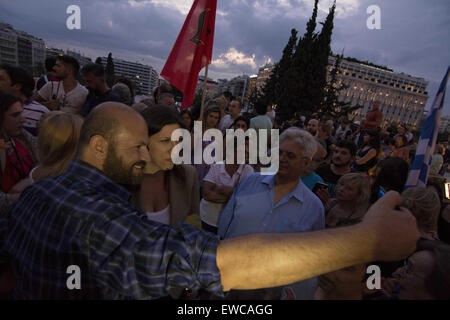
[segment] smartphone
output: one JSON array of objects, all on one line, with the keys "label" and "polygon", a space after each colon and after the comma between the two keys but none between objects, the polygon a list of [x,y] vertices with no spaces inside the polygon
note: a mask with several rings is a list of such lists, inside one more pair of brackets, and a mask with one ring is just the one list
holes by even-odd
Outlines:
[{"label": "smartphone", "polygon": [[328,185],[324,183],[321,182],[317,182],[314,186],[312,190],[313,193],[315,193],[320,189],[328,189]]}]

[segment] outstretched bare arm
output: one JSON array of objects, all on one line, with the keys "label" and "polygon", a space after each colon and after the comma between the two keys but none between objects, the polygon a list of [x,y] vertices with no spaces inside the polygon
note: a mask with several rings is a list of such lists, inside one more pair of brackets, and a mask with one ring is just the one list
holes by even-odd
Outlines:
[{"label": "outstretched bare arm", "polygon": [[222,285],[225,291],[232,289],[252,289],[279,286],[299,281],[357,264],[378,260],[398,260],[406,257],[414,251],[419,237],[415,219],[407,210],[397,210],[393,209],[403,201],[397,192],[389,192],[369,209],[363,222],[354,226],[303,233],[293,234],[256,234],[228,239],[221,242],[217,252],[217,262],[221,275]]}]

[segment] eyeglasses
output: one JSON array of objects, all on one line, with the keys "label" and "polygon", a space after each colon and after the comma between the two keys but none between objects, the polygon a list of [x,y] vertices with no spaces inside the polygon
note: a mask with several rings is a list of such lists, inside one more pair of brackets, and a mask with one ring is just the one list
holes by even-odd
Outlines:
[{"label": "eyeglasses", "polygon": [[309,159],[309,157],[303,156],[301,156],[301,157],[291,152],[282,150],[280,148],[279,153],[279,158],[283,157],[281,156],[285,154],[286,154],[286,157],[290,160],[296,160],[297,158],[302,159]]}]

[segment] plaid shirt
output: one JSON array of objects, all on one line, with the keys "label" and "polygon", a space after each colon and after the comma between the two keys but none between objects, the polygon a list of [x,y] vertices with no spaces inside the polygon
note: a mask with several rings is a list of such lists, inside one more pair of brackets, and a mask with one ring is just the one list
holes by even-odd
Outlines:
[{"label": "plaid shirt", "polygon": [[[130,194],[122,187],[113,182],[95,168],[83,162],[75,161],[64,174],[38,182],[27,188],[6,217],[0,220],[0,256],[11,261],[17,278],[17,285],[14,296],[19,299],[150,299],[168,295],[168,290],[178,286],[195,290],[202,288],[220,296],[224,296],[216,261],[218,238],[209,233],[200,231],[189,225],[181,223],[175,228],[148,220],[145,214],[138,211],[128,203]],[[70,265],[80,266],[81,274],[81,289],[68,289],[73,273],[67,272]]]}]

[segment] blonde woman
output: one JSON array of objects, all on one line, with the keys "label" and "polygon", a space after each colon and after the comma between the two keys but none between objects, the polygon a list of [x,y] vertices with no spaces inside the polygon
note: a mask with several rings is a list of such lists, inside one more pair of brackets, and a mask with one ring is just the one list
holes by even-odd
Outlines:
[{"label": "blonde woman", "polygon": [[341,177],[338,181],[336,188],[336,199],[331,200],[326,213],[326,227],[334,227],[353,224],[361,221],[367,210],[368,210],[371,192],[369,179],[366,174],[360,173],[349,173]]},{"label": "blonde woman", "polygon": [[440,199],[438,193],[434,190],[423,187],[413,187],[405,190],[401,194],[404,199],[403,206],[410,210],[416,219],[418,228],[422,235],[422,237],[431,240],[438,240],[438,223],[441,205]]},{"label": "blonde woman", "polygon": [[59,111],[51,112],[44,116],[39,130],[37,151],[38,165],[30,173],[30,179],[34,182],[56,175],[63,173],[69,166],[75,156],[80,135],[80,132],[83,121],[80,116]]},{"label": "blonde woman", "polygon": [[76,115],[60,111],[53,111],[43,116],[40,121],[39,128],[39,132],[37,144],[37,151],[38,165],[31,170],[27,179],[23,180],[13,188],[20,193],[24,188],[33,183],[43,179],[63,173],[68,168],[76,153],[81,127],[83,122],[82,118]]},{"label": "blonde woman", "polygon": [[[346,226],[359,223],[369,208],[369,203],[371,192],[369,180],[367,174],[357,173],[348,173],[341,177],[338,181],[336,188],[336,199],[332,199],[326,215],[326,224],[327,228]],[[361,300],[363,295],[362,284],[366,269],[366,264],[359,264],[319,276],[318,285],[314,297],[315,300]]]}]

